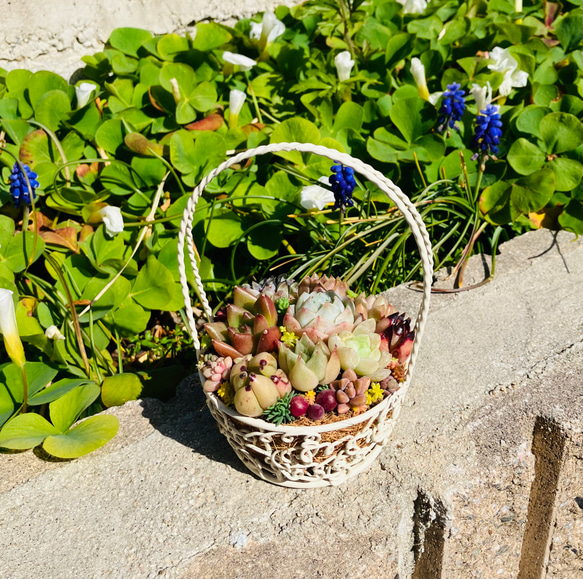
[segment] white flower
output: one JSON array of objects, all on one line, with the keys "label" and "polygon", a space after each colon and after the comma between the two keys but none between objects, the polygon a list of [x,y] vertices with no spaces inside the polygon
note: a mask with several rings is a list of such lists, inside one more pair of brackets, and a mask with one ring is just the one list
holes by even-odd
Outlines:
[{"label": "white flower", "polygon": [[487,67],[496,72],[504,73],[503,81],[499,88],[500,95],[505,96],[509,95],[513,87],[523,87],[527,85],[528,73],[518,69],[518,61],[512,56],[508,50],[496,46],[490,53],[490,60],[495,61]]},{"label": "white flower", "polygon": [[[322,210],[326,205],[335,201],[333,192],[317,185],[312,185],[301,188],[301,206],[308,211],[313,210]],[[319,181],[326,184],[330,184],[328,177],[321,177]]]},{"label": "white flower", "polygon": [[243,55],[238,54],[227,51],[223,51],[223,60],[228,63],[239,66],[241,71],[247,71],[256,65],[256,61]]},{"label": "white flower", "polygon": [[403,5],[403,14],[420,14],[424,12],[428,4],[427,0],[398,0],[396,1]]},{"label": "white flower", "polygon": [[436,105],[439,100],[439,99],[443,94],[443,92],[441,91],[439,92],[431,93],[428,99],[431,104]]},{"label": "white flower", "polygon": [[99,213],[107,232],[112,237],[119,233],[123,232],[124,228],[124,223],[120,208],[113,206],[106,206],[99,211]]},{"label": "white flower", "polygon": [[78,108],[82,108],[89,102],[91,94],[97,89],[97,85],[87,82],[83,82],[78,85],[75,88],[77,103]]},{"label": "white flower", "polygon": [[272,11],[263,12],[263,22],[261,26],[261,32],[260,37],[265,37],[267,40],[267,44],[271,44],[275,39],[280,37],[285,31],[285,24],[280,20],[277,17]]},{"label": "white flower", "polygon": [[344,51],[335,56],[335,64],[337,71],[338,77],[340,81],[347,81],[350,77],[351,71],[355,63],[352,59],[349,51]]},{"label": "white flower", "polygon": [[9,290],[0,288],[0,331],[4,337],[4,344],[7,352],[12,361],[23,368],[25,363],[25,357],[22,343],[19,335],[15,312],[14,303],[12,298],[13,292]]},{"label": "white flower", "polygon": [[423,99],[427,100],[431,99],[429,93],[427,86],[424,66],[418,57],[413,57],[411,61],[410,71],[418,88],[419,94]]},{"label": "white flower", "polygon": [[45,331],[45,336],[49,339],[57,341],[60,340],[65,340],[65,337],[55,325],[50,325]]},{"label": "white flower", "polygon": [[478,111],[482,111],[491,103],[492,99],[492,90],[489,80],[486,86],[482,87],[476,83],[472,84],[472,87],[470,91],[471,94],[475,99]]},{"label": "white flower", "polygon": [[262,22],[255,22],[251,21],[251,27],[249,35],[252,40],[256,40],[256,41],[260,39],[263,28],[263,26]]},{"label": "white flower", "polygon": [[230,91],[229,100],[229,104],[230,114],[233,115],[238,116],[244,103],[246,99],[246,94],[240,90],[234,89]]}]

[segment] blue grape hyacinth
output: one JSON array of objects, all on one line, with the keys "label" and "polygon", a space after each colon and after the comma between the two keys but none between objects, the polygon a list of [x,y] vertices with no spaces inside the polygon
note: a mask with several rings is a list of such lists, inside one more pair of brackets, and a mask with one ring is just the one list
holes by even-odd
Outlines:
[{"label": "blue grape hyacinth", "polygon": [[354,176],[354,169],[338,164],[332,166],[331,169],[333,173],[329,179],[335,199],[334,210],[339,208],[343,211],[345,211],[346,207],[351,207],[354,205],[352,197],[353,192],[356,186],[356,182]]},{"label": "blue grape hyacinth", "polygon": [[443,94],[441,105],[439,110],[438,129],[439,132],[443,131],[446,126],[455,130],[459,130],[455,123],[461,119],[465,110],[465,92],[461,88],[460,84],[455,82],[447,86],[447,90]]},{"label": "blue grape hyacinth", "polygon": [[[31,204],[30,192],[27,183],[26,179],[18,163],[15,163],[9,178],[11,183],[10,188],[10,192],[16,207],[19,207],[21,202],[23,202],[27,205]],[[29,165],[23,165],[34,197],[35,191],[40,185],[37,179],[38,177],[36,173],[30,169]]]},{"label": "blue grape hyacinth", "polygon": [[499,111],[499,107],[495,105],[488,105],[485,109],[481,110],[476,119],[475,133],[471,144],[472,148],[478,148],[479,152],[474,155],[476,159],[481,152],[487,157],[498,152],[498,148],[499,140],[502,135],[502,123]]}]

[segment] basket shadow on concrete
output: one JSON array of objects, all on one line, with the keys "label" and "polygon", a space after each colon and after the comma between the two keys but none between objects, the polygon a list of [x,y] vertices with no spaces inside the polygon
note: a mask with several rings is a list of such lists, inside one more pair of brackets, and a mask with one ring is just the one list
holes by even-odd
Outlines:
[{"label": "basket shadow on concrete", "polygon": [[178,387],[176,396],[166,403],[153,399],[142,399],[142,415],[149,420],[152,426],[164,436],[168,437],[187,447],[192,449],[193,453],[207,457],[211,460],[225,464],[242,473],[251,474],[240,461],[228,443],[225,437],[221,436],[216,423],[212,417],[206,405],[204,393],[196,373],[181,382]]}]

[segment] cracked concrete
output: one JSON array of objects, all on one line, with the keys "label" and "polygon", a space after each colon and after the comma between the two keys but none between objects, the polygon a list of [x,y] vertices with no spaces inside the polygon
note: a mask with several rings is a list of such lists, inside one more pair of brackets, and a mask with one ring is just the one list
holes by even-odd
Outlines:
[{"label": "cracked concrete", "polygon": [[[552,515],[551,543],[544,576],[567,579],[581,576],[582,535],[582,326],[583,322],[582,243],[563,231],[554,239],[550,231],[536,231],[502,245],[495,280],[481,288],[464,293],[434,296],[414,379],[392,439],[369,470],[341,486],[309,490],[284,489],[263,482],[247,472],[216,429],[200,391],[190,379],[181,384],[177,398],[166,404],[149,399],[108,410],[121,418],[121,434],[104,448],[75,462],[45,463],[30,452],[0,455],[0,553],[0,577],[20,578],[215,577],[266,578],[423,577],[424,571],[444,578],[515,578],[524,559],[523,537],[533,507],[528,507],[536,471],[532,447],[534,423],[556,424],[567,451],[556,466],[560,473]],[[390,291],[394,303],[412,310],[419,295],[401,286]],[[480,275],[481,258],[473,258],[467,281]]]}]

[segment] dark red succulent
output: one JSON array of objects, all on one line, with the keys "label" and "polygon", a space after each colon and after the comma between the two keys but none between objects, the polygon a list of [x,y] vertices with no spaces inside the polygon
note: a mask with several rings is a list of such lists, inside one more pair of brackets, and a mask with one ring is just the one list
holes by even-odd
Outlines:
[{"label": "dark red succulent", "polygon": [[330,412],[334,410],[337,406],[337,404],[335,392],[330,389],[326,389],[319,392],[316,397],[315,402],[323,407],[325,412]]},{"label": "dark red succulent", "polygon": [[294,417],[298,418],[304,416],[308,410],[310,404],[304,396],[298,395],[299,396],[294,396],[290,402],[290,412]]},{"label": "dark red succulent", "polygon": [[243,288],[236,287],[234,291],[234,303],[227,306],[225,318],[204,325],[205,329],[211,338],[215,352],[221,356],[228,356],[236,358],[249,354],[256,354],[264,352],[273,352],[277,350],[281,334],[277,325],[278,317],[275,305],[267,295],[254,296]]},{"label": "dark red succulent", "polygon": [[[410,326],[411,322],[410,318],[405,319],[404,314],[395,313],[380,321],[382,325],[381,338],[381,348],[389,351],[393,357],[397,359],[402,364],[407,360],[411,352],[415,335]],[[379,329],[379,324],[377,324],[377,332]]]}]

